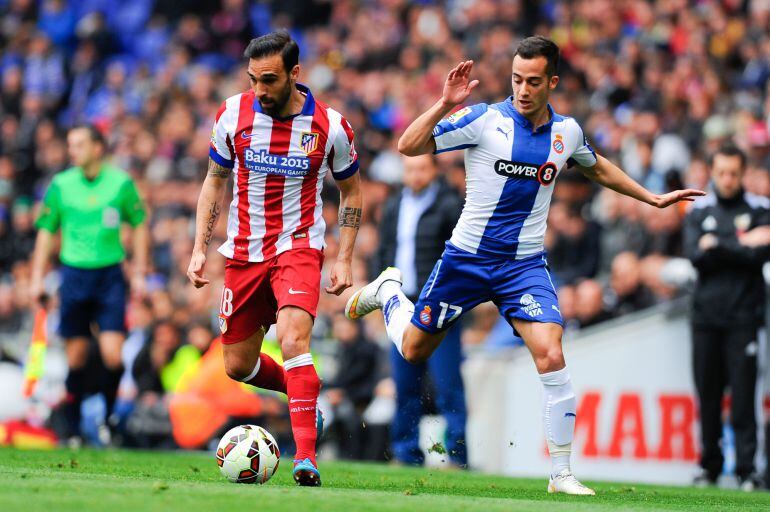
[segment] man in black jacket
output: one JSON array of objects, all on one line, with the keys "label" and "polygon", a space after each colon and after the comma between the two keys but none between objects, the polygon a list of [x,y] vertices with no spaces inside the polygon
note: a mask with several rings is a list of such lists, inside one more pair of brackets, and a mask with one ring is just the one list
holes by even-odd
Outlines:
[{"label": "man in black jacket", "polygon": [[[380,246],[372,268],[377,274],[382,268],[394,265],[401,269],[403,277],[403,292],[412,300],[416,300],[423,285],[428,279],[436,261],[441,258],[446,240],[450,238],[462,208],[462,199],[443,179],[438,178],[438,169],[433,155],[422,155],[415,157],[404,157],[404,188],[390,197],[384,206]],[[420,465],[425,458],[418,444],[419,422],[424,412],[423,392],[427,387],[433,389],[436,406],[447,421],[446,448],[450,461],[459,466],[467,465],[465,441],[466,408],[460,366],[462,357],[460,341],[460,326],[456,325],[449,332],[446,339],[426,363],[413,365],[405,361],[395,348],[391,346],[391,363],[397,394],[397,408],[391,431],[393,456],[402,463]],[[430,386],[425,380],[427,374],[430,378]]]},{"label": "man in black jacket", "polygon": [[685,244],[687,254],[700,274],[694,294],[692,312],[693,361],[695,381],[700,403],[702,438],[701,473],[694,482],[700,485],[714,484],[722,470],[723,458],[719,444],[722,432],[721,413],[722,394],[728,385],[731,391],[730,421],[735,433],[736,459],[736,474],[743,490],[753,490],[758,484],[754,471],[754,458],[757,445],[755,395],[757,376],[757,330],[763,322],[765,285],[762,273],[762,265],[770,259],[770,201],[766,198],[745,193],[741,186],[746,163],[746,156],[734,145],[725,145],[714,154],[711,161],[711,173],[714,193],[696,201],[686,220]]}]

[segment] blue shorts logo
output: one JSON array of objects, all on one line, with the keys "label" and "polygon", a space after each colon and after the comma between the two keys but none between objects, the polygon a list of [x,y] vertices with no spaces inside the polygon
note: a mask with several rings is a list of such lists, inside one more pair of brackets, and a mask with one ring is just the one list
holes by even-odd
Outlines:
[{"label": "blue shorts logo", "polygon": [[540,303],[530,294],[525,294],[520,298],[520,303],[523,307],[524,312],[528,314],[531,317],[536,317],[543,314],[542,308]]},{"label": "blue shorts logo", "polygon": [[265,174],[269,174],[280,175],[288,177],[304,177],[309,173],[310,167],[310,160],[306,157],[302,157],[279,155],[272,154],[263,149],[256,151],[248,148],[244,150],[244,165],[248,170]]}]

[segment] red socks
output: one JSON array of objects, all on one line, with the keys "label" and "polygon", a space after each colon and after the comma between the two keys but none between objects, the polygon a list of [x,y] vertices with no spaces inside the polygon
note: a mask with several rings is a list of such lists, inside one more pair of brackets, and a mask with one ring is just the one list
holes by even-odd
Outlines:
[{"label": "red socks", "polygon": [[295,460],[303,460],[308,457],[316,466],[315,450],[316,446],[316,426],[317,414],[316,409],[321,383],[314,367],[311,355],[307,353],[285,361],[284,366],[287,377],[286,386],[289,403],[290,418],[296,446]]},{"label": "red socks", "polygon": [[255,375],[248,377],[244,382],[259,388],[287,393],[287,377],[283,367],[268,355],[264,353],[262,353],[255,369]]}]

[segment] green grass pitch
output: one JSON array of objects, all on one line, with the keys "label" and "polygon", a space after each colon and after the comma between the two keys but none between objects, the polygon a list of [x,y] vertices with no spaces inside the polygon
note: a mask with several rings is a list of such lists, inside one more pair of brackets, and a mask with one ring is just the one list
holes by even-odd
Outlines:
[{"label": "green grass pitch", "polygon": [[221,477],[213,456],[200,453],[80,450],[26,451],[0,448],[0,512],[176,511],[279,512],[437,511],[444,512],[458,511],[571,510],[770,510],[770,493],[747,494],[735,491],[589,482],[597,490],[597,497],[552,496],[547,494],[545,479],[517,479],[484,475],[468,472],[419,469],[376,464],[326,462],[321,465],[324,486],[320,488],[297,488],[292,481],[287,460],[283,461],[276,476],[264,486],[230,484]]}]

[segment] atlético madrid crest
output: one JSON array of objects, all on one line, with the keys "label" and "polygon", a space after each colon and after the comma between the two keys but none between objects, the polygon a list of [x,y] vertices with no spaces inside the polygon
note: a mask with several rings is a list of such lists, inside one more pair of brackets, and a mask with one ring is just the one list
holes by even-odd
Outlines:
[{"label": "atl\u00e9tico madrid crest", "polygon": [[218,320],[219,318],[219,325],[221,333],[223,334],[227,332],[228,327],[227,323],[227,319],[224,315],[220,314]]},{"label": "atl\u00e9tico madrid crest", "polygon": [[308,155],[315,151],[318,144],[319,134],[315,132],[301,132],[300,148]]}]

